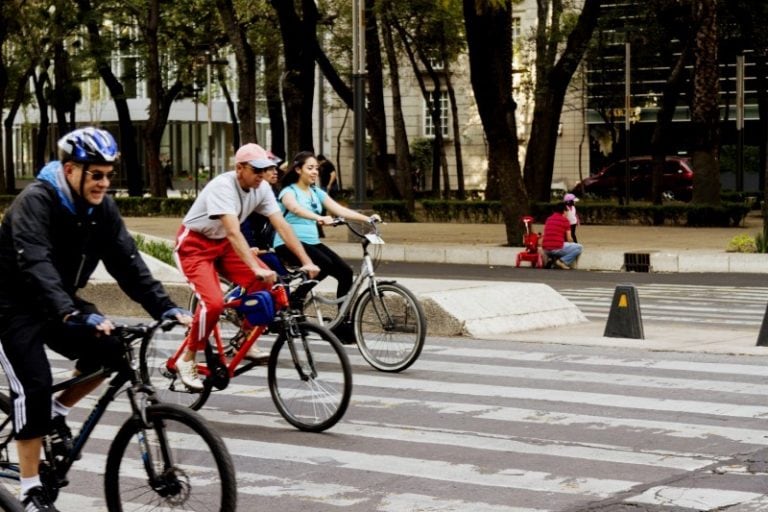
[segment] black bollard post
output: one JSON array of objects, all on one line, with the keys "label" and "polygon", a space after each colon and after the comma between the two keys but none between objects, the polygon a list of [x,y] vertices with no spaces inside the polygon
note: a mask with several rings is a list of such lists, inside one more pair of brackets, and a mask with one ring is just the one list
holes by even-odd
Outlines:
[{"label": "black bollard post", "polygon": [[757,341],[757,346],[768,346],[768,306],[764,315]]},{"label": "black bollard post", "polygon": [[628,284],[617,286],[615,291],[604,334],[605,337],[644,339],[644,335],[638,293],[634,285]]}]

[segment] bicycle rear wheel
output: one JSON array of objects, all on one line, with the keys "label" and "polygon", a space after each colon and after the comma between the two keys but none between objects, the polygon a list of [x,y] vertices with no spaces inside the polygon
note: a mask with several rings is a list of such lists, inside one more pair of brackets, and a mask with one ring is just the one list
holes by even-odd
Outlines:
[{"label": "bicycle rear wheel", "polygon": [[[6,449],[13,440],[13,427],[11,414],[12,408],[10,396],[3,392],[0,392],[0,410],[3,414],[0,418],[0,453],[7,453]],[[0,460],[0,462],[8,462],[4,461]]]},{"label": "bicycle rear wheel", "polygon": [[197,414],[179,406],[168,404],[156,404],[146,408],[146,427],[139,418],[131,418],[121,427],[109,450],[105,475],[105,495],[109,512],[164,510],[180,510],[192,512],[207,511],[231,512],[237,509],[237,487],[232,459],[221,437]]},{"label": "bicycle rear wheel", "polygon": [[385,372],[400,372],[411,366],[418,358],[423,348],[427,330],[426,317],[419,302],[412,292],[398,283],[377,283],[375,295],[370,287],[361,293],[352,315],[358,348],[362,356],[372,367]]},{"label": "bicycle rear wheel", "polygon": [[193,391],[187,388],[181,381],[176,372],[169,370],[166,365],[168,361],[176,352],[180,344],[177,330],[176,336],[157,330],[151,338],[145,338],[142,342],[139,353],[139,364],[142,381],[150,385],[155,389],[158,399],[162,402],[176,404],[196,410],[200,409],[205,403],[210,395],[212,387],[208,381],[204,381],[205,385],[203,391]]},{"label": "bicycle rear wheel", "polygon": [[[349,404],[352,391],[352,371],[348,358],[341,344],[329,330],[309,322],[297,322],[294,329],[284,328],[276,340],[271,352],[268,371],[269,388],[274,402],[281,415],[291,424],[303,431],[321,432],[335,425],[343,416]],[[295,335],[291,335],[290,330],[295,331]]]}]

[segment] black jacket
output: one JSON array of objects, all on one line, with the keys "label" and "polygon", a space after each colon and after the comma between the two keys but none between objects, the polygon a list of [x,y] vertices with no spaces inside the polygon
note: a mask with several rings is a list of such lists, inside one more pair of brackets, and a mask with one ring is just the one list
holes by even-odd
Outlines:
[{"label": "black jacket", "polygon": [[154,279],[126,229],[114,200],[108,196],[97,206],[86,208],[81,204],[75,207],[57,187],[55,180],[45,181],[38,180],[27,186],[6,211],[0,226],[0,313],[11,313],[19,307],[29,314],[31,308],[36,308],[46,317],[62,318],[76,308],[73,298],[77,290],[85,286],[99,261],[103,261],[106,269],[130,298],[139,303],[156,319],[175,305],[170,299],[160,282]]}]

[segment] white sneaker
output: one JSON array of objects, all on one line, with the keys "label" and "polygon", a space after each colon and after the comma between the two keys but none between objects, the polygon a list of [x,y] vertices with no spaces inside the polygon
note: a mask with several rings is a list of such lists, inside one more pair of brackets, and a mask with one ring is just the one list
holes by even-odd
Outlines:
[{"label": "white sneaker", "polygon": [[186,361],[179,359],[176,363],[177,371],[182,383],[188,388],[193,391],[200,391],[204,389],[204,385],[197,372],[197,365],[196,361]]},{"label": "white sneaker", "polygon": [[268,352],[260,350],[255,344],[248,350],[245,357],[250,360],[265,363],[267,362],[270,356]]}]

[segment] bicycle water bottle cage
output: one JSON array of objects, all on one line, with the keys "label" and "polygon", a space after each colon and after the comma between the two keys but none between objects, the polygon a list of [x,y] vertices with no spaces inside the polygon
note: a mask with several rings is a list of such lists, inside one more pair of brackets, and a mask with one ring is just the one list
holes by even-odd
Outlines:
[{"label": "bicycle water bottle cage", "polygon": [[275,313],[275,306],[273,297],[271,293],[267,291],[256,291],[239,297],[240,303],[234,309],[244,316],[248,323],[253,326],[266,325],[273,321]]}]

